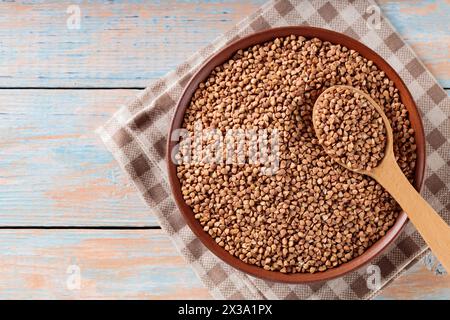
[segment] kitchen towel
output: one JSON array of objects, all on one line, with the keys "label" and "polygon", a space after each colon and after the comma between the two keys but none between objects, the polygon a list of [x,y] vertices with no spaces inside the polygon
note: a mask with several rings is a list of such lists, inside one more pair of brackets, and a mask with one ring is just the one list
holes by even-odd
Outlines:
[{"label": "kitchen towel", "polygon": [[269,28],[290,25],[307,25],[330,29],[353,37],[376,51],[396,70],[408,87],[422,113],[427,143],[427,172],[422,194],[433,207],[449,222],[450,218],[450,99],[430,73],[381,13],[375,2],[363,0],[344,1],[306,0],[279,0],[269,2],[210,44],[196,53],[172,72],[152,84],[139,95],[121,108],[98,132],[106,145],[130,178],[149,207],[157,216],[162,227],[172,239],[176,247],[196,272],[214,297],[220,299],[366,299],[374,297],[379,291],[429,250],[423,240],[411,224],[407,226],[398,239],[368,267],[364,267],[340,278],[325,282],[306,285],[294,285],[269,282],[249,276],[227,265],[207,250],[186,225],[172,197],[167,178],[165,158],[168,129],[176,104],[192,75],[209,56],[227,44],[248,34]]}]

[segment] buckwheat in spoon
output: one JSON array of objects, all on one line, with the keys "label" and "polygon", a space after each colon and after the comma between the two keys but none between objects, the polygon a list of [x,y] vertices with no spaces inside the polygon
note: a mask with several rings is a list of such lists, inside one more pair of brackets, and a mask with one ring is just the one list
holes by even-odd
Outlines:
[{"label": "buckwheat in spoon", "polygon": [[411,221],[447,271],[450,272],[450,228],[446,223],[422,197],[409,182],[396,162],[393,149],[393,133],[389,122],[381,107],[367,94],[355,88],[348,86],[333,86],[322,93],[315,103],[313,111],[313,124],[319,142],[333,159],[342,166],[352,171],[370,176],[386,189],[406,213]]}]

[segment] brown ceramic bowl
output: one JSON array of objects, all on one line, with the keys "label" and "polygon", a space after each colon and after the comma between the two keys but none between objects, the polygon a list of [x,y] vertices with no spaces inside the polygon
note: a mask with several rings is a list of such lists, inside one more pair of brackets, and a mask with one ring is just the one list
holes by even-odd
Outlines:
[{"label": "brown ceramic bowl", "polygon": [[[236,51],[280,37],[291,35],[299,35],[309,38],[316,37],[322,40],[342,45],[355,50],[368,59],[372,60],[395,84],[399,91],[403,103],[408,109],[417,144],[417,157],[414,183],[415,189],[420,190],[423,180],[425,165],[425,138],[421,118],[416,105],[407,88],[399,76],[388,63],[372,50],[356,40],[339,33],[324,29],[305,26],[296,26],[271,29],[252,34],[229,45],[211,57],[192,78],[186,88],[179,102],[170,128],[169,137],[174,130],[181,127],[185,111],[189,104],[192,96],[199,84],[207,78],[213,69],[227,61]],[[373,259],[378,255],[398,236],[408,220],[407,216],[403,211],[398,217],[396,222],[387,233],[360,256],[335,268],[312,274],[303,273],[291,274],[284,274],[280,272],[268,271],[258,266],[247,264],[230,254],[218,245],[210,235],[204,232],[199,222],[195,219],[191,208],[187,205],[182,197],[180,183],[176,173],[176,166],[170,159],[170,154],[178,141],[172,141],[168,138],[167,161],[170,185],[176,202],[185,220],[195,234],[208,249],[225,262],[234,267],[253,276],[271,281],[291,283],[305,283],[328,280],[345,274],[359,268]]]}]

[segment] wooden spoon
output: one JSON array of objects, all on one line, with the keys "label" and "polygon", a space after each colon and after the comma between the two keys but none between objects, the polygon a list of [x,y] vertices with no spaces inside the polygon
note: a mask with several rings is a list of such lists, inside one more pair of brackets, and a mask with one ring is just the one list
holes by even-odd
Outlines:
[{"label": "wooden spoon", "polygon": [[342,166],[349,170],[372,177],[374,179],[385,188],[407,214],[409,218],[433,252],[447,271],[450,272],[450,227],[422,197],[410,183],[399,167],[395,159],[393,148],[393,135],[391,126],[382,108],[367,94],[355,88],[348,86],[339,85],[331,87],[326,90],[319,96],[313,109],[313,122],[314,128],[317,134],[316,122],[318,105],[317,101],[319,101],[325,93],[340,88],[349,89],[365,97],[382,117],[387,134],[387,143],[384,157],[377,167],[371,169],[370,171],[353,169],[333,158],[337,162]]}]

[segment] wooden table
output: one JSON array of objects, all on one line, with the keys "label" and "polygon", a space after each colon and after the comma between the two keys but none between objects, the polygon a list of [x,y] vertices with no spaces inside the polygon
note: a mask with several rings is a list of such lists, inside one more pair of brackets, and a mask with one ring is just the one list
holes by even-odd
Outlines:
[{"label": "wooden table", "polygon": [[[94,1],[69,8],[76,1],[29,1],[23,2],[0,1],[0,98],[0,298],[210,298],[209,294],[160,228],[152,212],[145,206],[94,132],[122,104],[151,82],[162,76],[194,52],[260,6],[266,0],[160,1]],[[450,38],[449,27],[450,5],[448,1],[380,1],[382,9],[402,35],[420,56],[444,87],[450,88]],[[384,291],[380,298],[450,299],[450,276],[437,276],[419,263]],[[80,8],[80,29],[67,28],[67,21]]]}]

